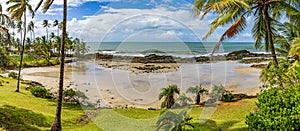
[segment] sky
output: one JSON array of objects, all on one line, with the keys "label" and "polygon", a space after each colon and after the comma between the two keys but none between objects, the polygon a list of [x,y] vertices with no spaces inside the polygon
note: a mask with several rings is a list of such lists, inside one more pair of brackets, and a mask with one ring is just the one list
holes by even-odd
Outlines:
[{"label": "sky", "polygon": [[[204,40],[201,38],[209,29],[209,23],[215,16],[212,14],[208,14],[207,18],[202,20],[198,17],[193,17],[191,7],[194,0],[68,0],[68,17],[67,30],[70,36],[79,38],[87,42],[101,42],[105,41],[116,42],[136,41],[149,42],[182,42],[217,41],[222,34],[229,25],[226,25],[217,29],[215,33],[211,35],[208,39]],[[36,36],[46,35],[45,28],[42,28],[42,20],[47,19],[51,24],[56,19],[61,21],[63,12],[62,5],[62,0],[55,0],[48,12],[44,13],[38,11],[33,19],[29,19],[28,21],[34,20],[36,29]],[[247,18],[249,25],[246,30],[234,38],[226,41],[245,42],[249,42],[253,41],[251,33],[251,24],[253,20],[251,18]],[[35,7],[39,0],[30,0],[30,4]],[[5,0],[1,0],[1,5],[6,9],[9,5],[5,5]],[[48,32],[57,32],[55,27],[51,27]]]}]

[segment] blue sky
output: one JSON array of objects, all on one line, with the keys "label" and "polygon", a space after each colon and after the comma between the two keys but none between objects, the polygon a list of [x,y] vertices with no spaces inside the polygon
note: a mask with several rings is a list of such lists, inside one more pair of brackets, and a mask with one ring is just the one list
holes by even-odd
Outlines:
[{"label": "blue sky", "polygon": [[[192,17],[191,5],[194,0],[68,0],[68,31],[71,36],[81,38],[85,41],[101,42],[102,41],[178,41],[203,41],[202,37],[209,28],[209,23],[215,15],[209,14],[206,20],[202,20]],[[62,1],[56,0],[50,10],[44,14],[39,11],[34,19],[37,27],[37,36],[45,34],[45,29],[41,28],[41,23],[44,19],[48,19],[50,23],[56,19],[60,21],[62,17]],[[227,41],[253,41],[251,34],[251,24],[249,24],[248,28],[237,37]],[[220,28],[205,41],[213,41],[217,41],[228,25]],[[31,0],[31,4],[35,6],[37,1],[35,0]],[[6,8],[5,2],[0,2]],[[251,23],[252,19],[248,17],[249,23]],[[51,28],[50,31],[55,31],[55,28]]]}]

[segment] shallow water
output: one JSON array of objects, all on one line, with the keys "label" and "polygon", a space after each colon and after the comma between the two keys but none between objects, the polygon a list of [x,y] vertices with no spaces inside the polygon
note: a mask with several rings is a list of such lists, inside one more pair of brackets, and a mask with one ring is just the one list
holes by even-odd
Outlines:
[{"label": "shallow water", "polygon": [[[228,61],[226,62],[221,62],[205,64],[184,64],[180,65],[178,70],[174,72],[160,73],[147,73],[137,74],[127,70],[114,69],[110,69],[98,66],[98,63],[92,62],[74,63],[72,75],[74,82],[78,84],[77,88],[86,93],[92,100],[96,100],[100,99],[104,105],[118,104],[120,105],[124,104],[133,105],[152,105],[157,102],[159,93],[161,92],[161,88],[164,88],[170,85],[176,84],[180,88],[182,93],[186,92],[187,88],[201,84],[206,88],[210,89],[214,85],[224,85],[226,89],[239,93],[256,94],[259,90],[258,88],[261,84],[258,79],[260,73],[257,71],[251,71],[252,69],[249,64],[242,64],[232,61]],[[237,72],[236,69],[242,67],[248,71],[245,73]]]}]

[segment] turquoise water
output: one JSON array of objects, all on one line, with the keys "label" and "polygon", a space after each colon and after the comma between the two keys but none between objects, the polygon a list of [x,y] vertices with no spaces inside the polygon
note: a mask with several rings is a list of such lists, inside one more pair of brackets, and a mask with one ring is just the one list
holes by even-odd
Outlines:
[{"label": "turquoise water", "polygon": [[[138,56],[143,56],[151,54],[165,55],[169,55],[181,57],[186,57],[206,55],[210,54],[215,46],[216,42],[160,42],[104,42],[100,43],[100,42],[91,42],[87,43],[90,48],[90,53],[94,53],[98,52],[99,53],[119,55]],[[253,42],[223,42],[220,48],[218,53],[221,54],[225,54],[232,51],[245,49],[250,51],[253,52],[266,52],[263,50],[258,50],[254,48],[254,46]]]}]

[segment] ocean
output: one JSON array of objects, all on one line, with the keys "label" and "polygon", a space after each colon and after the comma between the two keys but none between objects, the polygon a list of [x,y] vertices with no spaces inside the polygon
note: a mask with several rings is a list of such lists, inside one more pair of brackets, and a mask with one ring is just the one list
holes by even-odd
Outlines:
[{"label": "ocean", "polygon": [[[216,42],[86,42],[89,47],[89,53],[97,53],[117,55],[126,56],[145,56],[151,54],[164,55],[168,55],[185,58],[199,56],[206,56],[210,54],[215,46]],[[221,55],[226,54],[233,51],[240,50],[247,50],[253,52],[265,53],[265,50],[254,49],[254,42],[223,42],[219,50],[216,54],[220,54]]]}]

